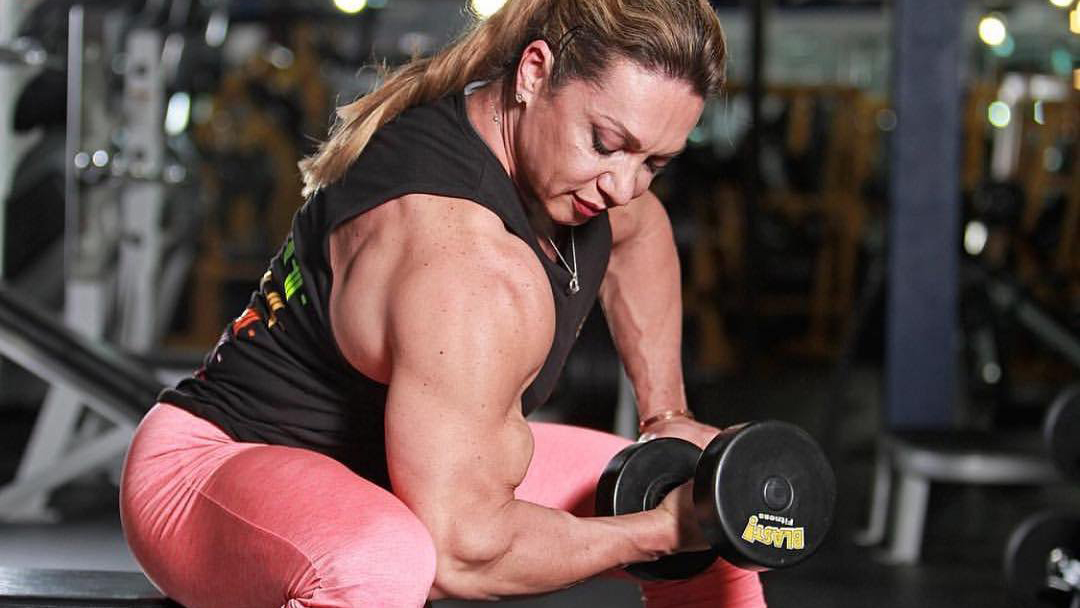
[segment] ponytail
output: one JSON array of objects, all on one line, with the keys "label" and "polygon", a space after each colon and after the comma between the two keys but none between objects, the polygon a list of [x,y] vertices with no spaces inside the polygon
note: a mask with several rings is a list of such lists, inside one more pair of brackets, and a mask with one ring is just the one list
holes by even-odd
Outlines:
[{"label": "ponytail", "polygon": [[340,178],[361,153],[376,131],[408,108],[429,102],[464,88],[470,81],[495,79],[504,73],[522,47],[526,44],[531,22],[544,13],[551,0],[510,0],[495,14],[483,21],[472,15],[473,25],[455,42],[432,57],[415,59],[391,72],[381,86],[371,93],[337,109],[338,120],[331,129],[329,139],[321,145],[317,152],[299,163],[304,183],[303,194],[305,198]]}]

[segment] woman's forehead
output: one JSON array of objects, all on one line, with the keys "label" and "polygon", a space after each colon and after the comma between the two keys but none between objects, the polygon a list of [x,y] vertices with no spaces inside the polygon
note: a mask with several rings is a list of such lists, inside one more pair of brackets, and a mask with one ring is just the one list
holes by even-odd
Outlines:
[{"label": "woman's forehead", "polygon": [[561,92],[570,111],[579,110],[594,120],[600,120],[614,127],[622,126],[647,147],[666,144],[676,140],[676,148],[681,147],[681,141],[697,122],[704,104],[703,100],[696,93],[690,83],[647,69],[627,60],[616,60],[597,81],[569,83]]}]

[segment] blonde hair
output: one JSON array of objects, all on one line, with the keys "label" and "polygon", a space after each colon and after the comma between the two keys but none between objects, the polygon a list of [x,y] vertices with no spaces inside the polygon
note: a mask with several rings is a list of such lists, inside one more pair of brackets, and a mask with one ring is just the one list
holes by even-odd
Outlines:
[{"label": "blonde hair", "polygon": [[378,89],[336,110],[338,118],[328,137],[316,153],[300,162],[306,197],[339,179],[363,150],[375,132],[405,110],[463,89],[469,82],[512,78],[523,48],[535,40],[545,40],[552,49],[555,59],[549,92],[578,79],[596,83],[613,58],[626,58],[649,70],[688,82],[703,99],[719,94],[724,82],[726,42],[717,16],[706,0],[510,0],[486,21],[474,17],[473,23],[457,40],[433,56],[416,59],[392,71]]}]

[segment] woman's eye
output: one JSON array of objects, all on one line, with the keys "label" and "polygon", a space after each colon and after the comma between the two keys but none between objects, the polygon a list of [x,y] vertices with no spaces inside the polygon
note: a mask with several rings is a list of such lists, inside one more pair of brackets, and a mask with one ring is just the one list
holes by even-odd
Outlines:
[{"label": "woman's eye", "polygon": [[595,151],[599,154],[604,156],[611,155],[614,151],[604,146],[600,139],[598,134],[594,128],[592,136],[593,138],[593,147]]}]

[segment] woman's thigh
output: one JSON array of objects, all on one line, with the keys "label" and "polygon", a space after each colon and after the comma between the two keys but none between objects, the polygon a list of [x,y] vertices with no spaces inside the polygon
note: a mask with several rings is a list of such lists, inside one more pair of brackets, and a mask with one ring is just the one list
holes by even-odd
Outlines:
[{"label": "woman's thigh", "polygon": [[534,438],[534,453],[526,476],[515,492],[515,498],[549,507],[571,512],[579,516],[591,516],[594,512],[594,500],[596,484],[607,463],[619,451],[633,442],[619,436],[590,429],[560,424],[529,422]]},{"label": "woman's thigh", "polygon": [[303,449],[232,442],[212,425],[176,408],[158,406],[136,433],[124,472],[121,506],[125,533],[136,558],[154,583],[187,608],[288,606],[292,608],[364,606],[419,606],[424,603],[434,577],[435,551],[426,529],[398,499],[328,457]]}]

